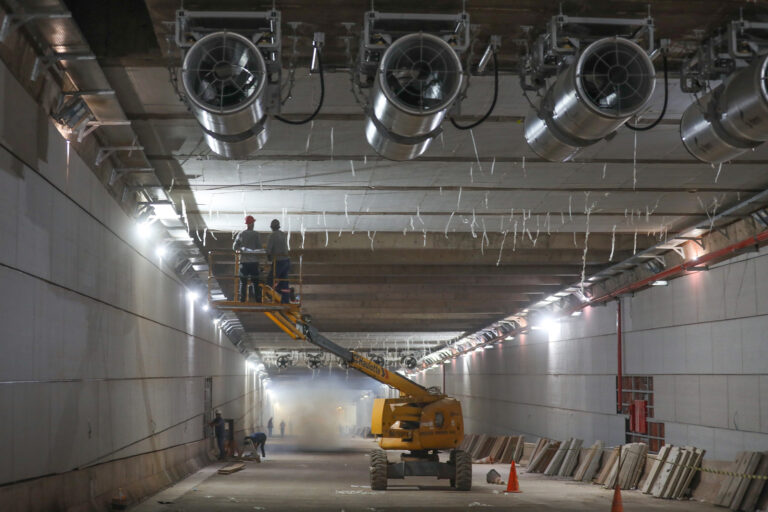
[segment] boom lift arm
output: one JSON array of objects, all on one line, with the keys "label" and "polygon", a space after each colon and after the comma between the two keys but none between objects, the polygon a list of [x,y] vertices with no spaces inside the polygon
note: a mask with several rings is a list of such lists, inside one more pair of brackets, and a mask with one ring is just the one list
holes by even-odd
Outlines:
[{"label": "boom lift arm", "polygon": [[[435,393],[398,373],[392,372],[361,355],[338,345],[324,336],[301,317],[295,325],[299,337],[341,358],[349,366],[380,382],[400,391],[400,398],[375,400],[372,417],[371,432],[378,437],[379,446],[385,450],[409,450],[410,454],[401,456],[401,462],[389,462],[383,449],[371,452],[371,489],[384,490],[387,486],[387,479],[409,476],[434,476],[450,480],[452,486],[460,490],[471,490],[471,459],[467,453],[457,449],[463,438],[463,421],[460,402],[441,393]],[[439,462],[438,450],[450,450],[449,462]]]},{"label": "boom lift arm", "polygon": [[[439,479],[449,479],[452,486],[459,490],[471,490],[471,459],[467,453],[457,449],[464,436],[462,411],[460,402],[442,393],[432,391],[396,372],[392,372],[358,353],[340,346],[327,338],[311,325],[309,316],[302,315],[300,308],[293,305],[286,305],[281,307],[260,310],[292,339],[302,339],[339,357],[350,367],[399,391],[400,398],[377,398],[374,402],[370,431],[378,438],[379,449],[372,451],[370,459],[371,488],[375,490],[385,490],[389,478],[403,479],[407,476],[435,476]],[[262,286],[266,302],[279,302],[279,295],[270,287]],[[400,462],[389,462],[385,450],[403,450],[410,453],[401,455]],[[449,462],[440,462],[438,454],[442,450],[450,451]]]},{"label": "boom lift arm", "polygon": [[304,324],[304,339],[313,344],[337,356],[347,363],[349,367],[357,370],[380,382],[400,391],[400,395],[429,402],[442,396],[430,393],[428,389],[407,378],[395,372],[391,372],[372,361],[357,353],[341,347],[321,334],[315,327]]}]

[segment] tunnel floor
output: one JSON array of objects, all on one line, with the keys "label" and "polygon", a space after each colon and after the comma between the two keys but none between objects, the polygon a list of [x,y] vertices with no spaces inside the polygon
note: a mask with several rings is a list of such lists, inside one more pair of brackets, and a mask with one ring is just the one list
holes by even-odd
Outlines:
[{"label": "tunnel floor", "polygon": [[[135,512],[254,511],[320,510],[337,511],[393,511],[420,510],[463,511],[475,508],[528,511],[607,511],[611,509],[612,492],[599,486],[552,478],[518,471],[522,493],[504,495],[505,486],[487,484],[485,475],[493,467],[507,479],[509,468],[505,465],[473,465],[473,491],[461,493],[450,488],[447,481],[424,477],[388,481],[388,491],[371,491],[369,487],[367,453],[376,446],[372,440],[346,440],[342,447],[330,451],[305,451],[291,439],[271,439],[267,442],[267,459],[261,463],[247,462],[244,470],[228,475],[220,475],[216,471],[227,464],[219,463],[207,467],[130,509]],[[681,511],[721,510],[710,504],[688,501],[676,501],[655,499],[635,491],[622,491],[624,511],[666,510]]]}]

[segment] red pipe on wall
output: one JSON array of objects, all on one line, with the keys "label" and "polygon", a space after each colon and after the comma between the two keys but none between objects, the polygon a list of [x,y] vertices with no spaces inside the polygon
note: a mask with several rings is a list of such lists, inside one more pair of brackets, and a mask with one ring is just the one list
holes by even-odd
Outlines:
[{"label": "red pipe on wall", "polygon": [[617,354],[618,358],[617,375],[617,391],[618,395],[617,406],[617,411],[620,415],[623,409],[622,405],[623,391],[623,374],[622,370],[623,366],[622,349],[622,313],[621,300],[619,297],[617,300]]}]

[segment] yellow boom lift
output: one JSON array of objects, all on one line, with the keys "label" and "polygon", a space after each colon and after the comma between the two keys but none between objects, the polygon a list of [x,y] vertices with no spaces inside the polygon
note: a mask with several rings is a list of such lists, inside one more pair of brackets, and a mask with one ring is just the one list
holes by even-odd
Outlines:
[{"label": "yellow boom lift", "polygon": [[[463,420],[460,402],[441,393],[434,393],[402,375],[392,372],[357,353],[341,347],[323,336],[315,328],[301,320],[296,325],[302,334],[301,338],[341,358],[348,366],[398,390],[400,398],[375,399],[371,423],[371,432],[377,437],[380,448],[370,453],[370,477],[372,490],[386,490],[388,479],[402,479],[408,476],[435,476],[439,479],[449,479],[452,486],[459,490],[470,491],[472,478],[471,459],[468,453],[457,449],[463,438]],[[385,450],[407,450],[399,462],[389,462]],[[450,450],[449,462],[439,462],[438,451]]]},{"label": "yellow boom lift", "polygon": [[[470,491],[472,480],[471,457],[458,448],[464,436],[461,402],[444,394],[432,391],[396,372],[392,372],[360,354],[338,345],[321,334],[310,322],[309,316],[303,315],[299,304],[280,304],[280,295],[268,286],[261,283],[263,302],[211,301],[216,308],[263,313],[293,339],[302,339],[331,353],[343,360],[347,366],[399,391],[400,398],[375,399],[371,423],[371,432],[377,437],[380,448],[370,452],[370,480],[372,490],[386,490],[388,479],[402,479],[408,476],[435,476],[439,479],[448,479],[452,487],[462,491]],[[407,451],[398,462],[389,462],[385,450]],[[448,462],[439,462],[439,451],[449,451]]]}]

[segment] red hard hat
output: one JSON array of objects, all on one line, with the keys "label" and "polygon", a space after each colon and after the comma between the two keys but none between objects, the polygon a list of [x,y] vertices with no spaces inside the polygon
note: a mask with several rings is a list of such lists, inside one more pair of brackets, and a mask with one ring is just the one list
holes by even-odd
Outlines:
[{"label": "red hard hat", "polygon": [[245,224],[251,224],[255,223],[255,220],[253,216],[249,215],[245,218]]}]

